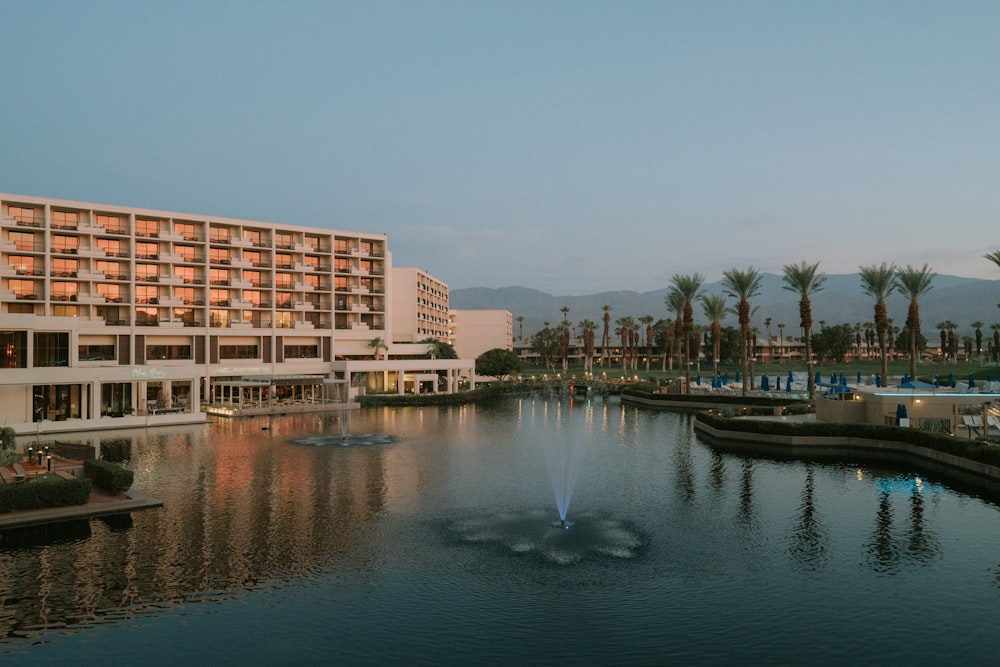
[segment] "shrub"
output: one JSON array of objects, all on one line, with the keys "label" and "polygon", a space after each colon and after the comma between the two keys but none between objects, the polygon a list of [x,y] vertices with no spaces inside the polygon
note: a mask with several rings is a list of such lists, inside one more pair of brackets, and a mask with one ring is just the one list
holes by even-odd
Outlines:
[{"label": "shrub", "polygon": [[126,492],[131,486],[134,480],[134,473],[111,462],[94,459],[84,460],[84,470],[85,476],[93,479],[95,485],[99,488],[115,495]]},{"label": "shrub", "polygon": [[14,485],[0,485],[0,512],[86,504],[89,500],[92,484],[90,479],[77,479],[47,478],[36,481]]}]

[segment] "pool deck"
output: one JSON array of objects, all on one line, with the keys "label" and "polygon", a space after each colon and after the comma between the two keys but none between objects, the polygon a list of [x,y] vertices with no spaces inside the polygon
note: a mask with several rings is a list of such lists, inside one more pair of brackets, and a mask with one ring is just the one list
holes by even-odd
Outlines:
[{"label": "pool deck", "polygon": [[23,510],[18,510],[6,513],[0,513],[0,529],[15,528],[119,514],[163,506],[163,502],[134,490],[130,490],[125,493],[114,497],[103,494],[99,491],[93,491],[89,502],[81,505]]}]

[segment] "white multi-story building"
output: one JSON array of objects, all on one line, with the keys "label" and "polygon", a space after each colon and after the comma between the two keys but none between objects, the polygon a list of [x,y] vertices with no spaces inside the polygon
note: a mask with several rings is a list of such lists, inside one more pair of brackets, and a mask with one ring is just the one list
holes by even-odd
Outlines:
[{"label": "white multi-story building", "polygon": [[394,267],[391,272],[392,284],[392,298],[391,309],[394,315],[392,322],[392,341],[398,343],[414,343],[431,338],[444,342],[448,342],[449,318],[449,299],[448,286],[421,269],[405,267]]},{"label": "white multi-story building", "polygon": [[485,351],[496,348],[513,350],[513,318],[511,312],[506,310],[484,310],[450,310],[450,319],[451,323],[449,341],[454,347],[459,358],[475,359]]},{"label": "white multi-story building", "polygon": [[[372,367],[373,342],[392,332],[387,277],[392,265],[386,236],[27,196],[0,194],[0,419],[21,433],[203,421],[202,403],[268,408],[277,402],[312,403],[336,397],[344,400],[367,388],[404,392],[417,378],[446,369],[449,389],[458,387],[458,374],[473,375],[458,363],[440,361],[434,369],[384,358]],[[352,360],[362,365],[352,371]]]}]

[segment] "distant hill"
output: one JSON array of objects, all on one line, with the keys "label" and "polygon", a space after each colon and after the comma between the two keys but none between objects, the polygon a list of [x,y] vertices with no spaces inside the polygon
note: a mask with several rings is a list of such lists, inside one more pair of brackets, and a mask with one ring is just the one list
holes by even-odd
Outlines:
[{"label": "distant hill", "polygon": [[[619,291],[577,296],[557,296],[525,287],[513,286],[501,288],[470,288],[451,290],[450,306],[457,309],[507,309],[516,317],[524,316],[523,331],[526,337],[543,327],[545,321],[556,324],[563,319],[560,308],[569,307],[568,319],[574,324],[586,318],[601,324],[604,304],[611,305],[612,324],[619,317],[651,315],[658,319],[671,317],[663,301],[668,288],[647,292]],[[1000,322],[1000,280],[986,280],[937,274],[934,279],[932,289],[920,301],[922,330],[932,340],[936,335],[935,324],[945,320],[956,322],[959,335],[972,334],[971,323],[978,320],[984,322],[988,331],[991,323]],[[859,274],[828,275],[821,291],[811,299],[815,330],[821,320],[829,324],[870,322],[873,318],[873,301],[861,291]],[[772,317],[772,334],[777,335],[777,324],[784,323],[786,335],[799,335],[798,298],[796,294],[783,288],[782,276],[764,273],[760,295],[750,302],[756,313],[752,322],[764,333],[764,318]],[[890,317],[898,327],[906,320],[907,301],[894,293],[887,302]],[[705,294],[723,294],[720,281],[704,285]],[[700,307],[695,305],[695,322],[705,323]],[[736,325],[735,316],[730,316],[723,324]],[[519,326],[515,319],[513,335],[518,336]]]}]

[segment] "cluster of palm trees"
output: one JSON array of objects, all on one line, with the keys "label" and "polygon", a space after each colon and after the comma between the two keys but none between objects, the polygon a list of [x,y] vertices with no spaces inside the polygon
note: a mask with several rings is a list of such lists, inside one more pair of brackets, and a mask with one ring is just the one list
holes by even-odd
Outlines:
[{"label": "cluster of palm trees", "polygon": [[[744,381],[743,392],[753,388],[751,366],[756,344],[756,331],[750,324],[756,309],[751,302],[760,292],[763,273],[751,267],[746,269],[733,268],[723,272],[722,294],[703,294],[705,278],[700,273],[672,275],[664,302],[672,318],[654,323],[655,318],[649,314],[637,319],[626,315],[615,320],[615,329],[611,328],[611,305],[603,305],[602,365],[609,364],[612,332],[621,342],[621,358],[623,371],[635,370],[644,349],[647,373],[654,343],[658,339],[662,347],[663,370],[672,369],[675,356],[683,363],[686,382],[684,387],[690,387],[694,325],[694,303],[699,302],[709,323],[707,336],[712,348],[713,372],[718,374],[722,337],[722,321],[727,315],[736,314],[740,336],[740,363]],[[877,339],[882,376],[887,376],[888,352],[892,330],[884,301],[897,291],[909,301],[905,327],[908,339],[911,378],[915,377],[920,333],[919,299],[931,289],[935,274],[928,265],[899,267],[883,261],[880,265],[860,266],[859,271],[862,291],[874,299],[873,339]],[[814,396],[811,299],[822,290],[826,277],[819,269],[819,263],[802,262],[783,266],[783,287],[799,296],[799,323],[805,347],[809,397]],[[579,323],[585,354],[585,370],[593,372],[596,323],[586,318]],[[562,307],[563,320],[559,327],[564,371],[567,365],[570,325],[568,319],[569,308]],[[1000,250],[985,257],[1000,267]],[[977,324],[977,349],[981,344],[981,323]],[[769,342],[771,318],[766,318]],[[783,339],[784,324],[778,324]],[[523,315],[516,319],[523,326]],[[735,301],[731,306],[726,297]]]}]

